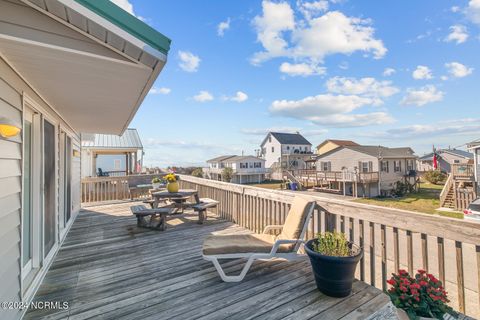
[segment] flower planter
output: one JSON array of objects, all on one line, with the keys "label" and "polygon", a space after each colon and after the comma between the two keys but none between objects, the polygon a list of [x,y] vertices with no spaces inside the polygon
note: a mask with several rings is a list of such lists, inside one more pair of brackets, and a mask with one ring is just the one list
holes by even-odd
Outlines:
[{"label": "flower planter", "polygon": [[162,183],[152,183],[153,190],[154,189],[159,189],[162,185]]},{"label": "flower planter", "polygon": [[173,193],[175,193],[179,191],[179,183],[177,182],[170,182],[167,184],[167,188],[168,192]]},{"label": "flower planter", "polygon": [[313,249],[313,243],[318,240],[312,239],[305,244],[305,250],[310,259],[317,287],[321,292],[329,296],[336,297],[346,297],[351,293],[356,267],[363,254],[363,249],[350,242],[349,246],[358,252],[356,255],[344,257],[327,256],[316,252]]},{"label": "flower planter", "polygon": [[[398,308],[397,309],[398,320],[410,320],[409,316],[408,315],[405,310]],[[443,319],[446,320],[455,320],[458,318],[448,314],[444,314]],[[421,317],[417,317],[417,320],[437,320],[437,318],[423,317],[419,316]]]}]

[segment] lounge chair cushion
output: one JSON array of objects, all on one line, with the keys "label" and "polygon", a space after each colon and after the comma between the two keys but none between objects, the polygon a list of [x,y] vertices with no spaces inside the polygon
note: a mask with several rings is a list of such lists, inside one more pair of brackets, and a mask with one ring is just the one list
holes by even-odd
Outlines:
[{"label": "lounge chair cushion", "polygon": [[[206,238],[203,245],[203,254],[206,255],[230,254],[243,253],[270,253],[276,239],[275,236],[267,234],[236,234],[234,235],[211,235]],[[277,252],[288,252],[288,248],[287,245],[282,245]]]},{"label": "lounge chair cushion", "polygon": [[[296,196],[294,199],[285,221],[282,231],[278,236],[276,240],[285,239],[299,239],[307,217],[308,213],[311,208],[312,202],[306,199],[299,196]],[[291,251],[296,244],[284,245],[288,246]]]}]

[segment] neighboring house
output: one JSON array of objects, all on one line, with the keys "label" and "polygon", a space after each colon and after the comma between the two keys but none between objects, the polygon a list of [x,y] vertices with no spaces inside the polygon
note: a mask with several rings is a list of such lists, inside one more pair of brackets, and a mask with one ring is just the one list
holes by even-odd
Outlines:
[{"label": "neighboring house", "polygon": [[318,156],[316,168],[318,172],[322,173],[325,178],[329,183],[330,187],[339,190],[343,193],[344,179],[345,181],[345,194],[372,197],[382,195],[387,195],[394,188],[397,181],[408,181],[414,184],[416,179],[415,174],[417,157],[411,148],[390,148],[379,146],[342,146]]},{"label": "neighboring house", "polygon": [[[0,300],[29,305],[80,208],[81,171],[80,132],[123,134],[166,62],[170,40],[130,14],[108,1],[80,0],[10,0],[0,2],[0,232]],[[27,308],[2,308],[0,314],[1,320],[20,319]]]},{"label": "neighboring house", "polygon": [[143,146],[136,129],[128,128],[121,136],[104,134],[81,134],[82,156],[81,169],[82,173],[82,177],[95,177],[101,172],[110,176],[121,176],[140,173],[143,165]]},{"label": "neighboring house", "polygon": [[477,194],[480,194],[480,139],[479,139],[468,144],[468,150],[472,151],[474,158],[474,173],[475,177],[476,187]]},{"label": "neighboring house", "polygon": [[[440,149],[436,150],[438,166],[440,170],[450,174],[451,168],[453,164],[467,164],[473,162],[473,154],[469,152],[461,150],[453,149]],[[433,152],[423,156],[418,159],[418,163],[417,167],[419,172],[423,172],[427,171],[434,170],[433,163]]]},{"label": "neighboring house", "polygon": [[328,139],[323,142],[316,147],[316,153],[317,155],[321,155],[332,150],[342,146],[356,146],[360,145],[353,141],[347,140],[338,140]]},{"label": "neighboring house", "polygon": [[269,132],[261,144],[261,158],[265,159],[265,166],[269,168],[281,170],[287,169],[291,170],[298,169],[306,169],[306,160],[312,158],[312,144],[299,133],[287,133]]},{"label": "neighboring house", "polygon": [[265,176],[267,171],[265,167],[265,160],[254,156],[244,156],[228,155],[214,158],[207,161],[208,167],[203,170],[206,178],[214,180],[222,180],[222,171],[226,168],[231,168],[233,171],[233,176],[231,182],[240,184],[255,183],[259,183],[265,180]]}]

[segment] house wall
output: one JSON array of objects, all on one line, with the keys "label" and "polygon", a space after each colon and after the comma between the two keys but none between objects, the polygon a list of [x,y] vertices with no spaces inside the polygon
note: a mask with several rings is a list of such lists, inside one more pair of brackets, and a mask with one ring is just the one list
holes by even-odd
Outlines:
[{"label": "house wall", "polygon": [[330,171],[336,171],[340,172],[344,166],[348,171],[353,172],[355,167],[358,167],[359,162],[372,162],[372,172],[379,171],[378,162],[377,158],[360,152],[345,148],[343,148],[338,150],[327,155],[325,155],[319,158],[316,165],[317,170],[321,170],[321,162],[331,162],[331,167]]},{"label": "house wall", "polygon": [[[266,168],[270,168],[274,163],[278,162],[281,156],[281,145],[278,140],[276,140],[273,136],[269,135],[269,136],[266,140],[266,141],[262,147],[263,151],[262,149],[263,158],[266,160],[265,165]],[[272,152],[272,148],[273,146],[274,150]],[[271,138],[271,141],[268,140]]]},{"label": "house wall", "polygon": [[[380,189],[383,190],[390,190],[394,188],[397,181],[404,181],[404,176],[408,173],[407,166],[407,159],[398,158],[396,159],[385,159],[382,161],[388,161],[388,172],[379,171]],[[394,161],[401,161],[401,172],[395,172],[394,170]],[[414,183],[415,179],[416,178],[412,177],[408,178],[410,183]],[[416,170],[416,162],[414,158],[413,160],[414,170]]]},{"label": "house wall", "polygon": [[336,148],[338,148],[338,145],[330,141],[329,141],[315,150],[318,155],[320,155],[324,154]]},{"label": "house wall", "polygon": [[[21,276],[21,227],[22,205],[22,139],[20,135],[19,137],[7,139],[0,139],[0,254],[1,258],[0,263],[0,301],[28,301],[33,295],[35,287],[39,282],[50,261],[44,261],[30,287],[22,287]],[[40,109],[56,122],[58,133],[62,127],[71,134],[73,148],[80,151],[80,138],[78,134],[72,131],[59,115],[37,95],[7,63],[0,56],[0,114],[13,120],[19,124],[23,124],[23,103],[24,95],[29,97]],[[71,223],[80,207],[80,158],[72,157],[72,214]],[[20,311],[0,309],[0,319],[17,319],[21,316]],[[60,188],[59,178],[61,174],[59,163],[59,155],[57,154],[56,166],[57,172],[57,197],[65,196]],[[57,223],[56,238],[58,244],[61,240],[59,227]],[[64,203],[57,199],[56,215],[58,216],[58,206]],[[4,19],[4,12],[0,8],[0,16]]]}]

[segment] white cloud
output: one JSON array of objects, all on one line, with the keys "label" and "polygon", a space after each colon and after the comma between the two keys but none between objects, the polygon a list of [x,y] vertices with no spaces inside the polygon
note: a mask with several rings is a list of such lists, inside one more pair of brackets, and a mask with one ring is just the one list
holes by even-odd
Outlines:
[{"label": "white cloud", "polygon": [[428,85],[418,89],[407,89],[407,95],[402,99],[401,104],[404,105],[412,105],[421,106],[425,105],[429,103],[437,102],[443,100],[444,92],[440,91],[433,85]]},{"label": "white cloud", "polygon": [[425,79],[432,79],[433,77],[432,72],[429,67],[421,65],[420,65],[413,71],[412,76],[413,78],[418,80]]},{"label": "white cloud", "polygon": [[370,53],[376,58],[381,58],[386,54],[387,50],[384,46],[382,41],[374,37],[374,30],[369,19],[364,19],[346,16],[340,11],[331,11],[319,16],[313,16],[312,11],[314,6],[316,14],[321,10],[323,1],[308,4],[301,2],[297,5],[302,12],[308,11],[309,13],[305,20],[295,21],[294,12],[290,5],[286,2],[275,3],[265,0],[262,4],[263,11],[261,15],[254,18],[253,23],[257,33],[257,39],[262,44],[264,51],[255,53],[251,61],[254,65],[276,57],[286,57],[295,59],[296,63],[316,64],[323,62],[324,56],[341,53],[348,55],[360,50],[366,54]]},{"label": "white cloud", "polygon": [[394,74],[395,72],[396,74],[396,70],[392,68],[385,68],[383,72],[383,76],[390,76]]},{"label": "white cloud", "polygon": [[135,16],[134,10],[133,9],[133,5],[127,0],[109,0],[112,2],[116,5],[121,8],[125,11]]},{"label": "white cloud", "polygon": [[447,81],[449,79],[448,76],[443,75],[439,78],[443,81]]},{"label": "white cloud", "polygon": [[218,36],[219,36],[223,37],[226,30],[230,29],[230,22],[231,22],[230,18],[227,18],[227,20],[219,23],[217,27],[217,32]]},{"label": "white cloud", "polygon": [[161,94],[166,95],[170,93],[171,91],[171,89],[170,88],[162,87],[160,88],[152,88],[149,90],[149,94]]},{"label": "white cloud", "polygon": [[201,59],[197,56],[190,52],[186,51],[178,51],[178,55],[180,60],[179,66],[185,71],[190,72],[197,72],[198,70]]},{"label": "white cloud", "polygon": [[248,135],[265,136],[267,133],[272,132],[295,133],[300,132],[305,135],[312,136],[317,136],[322,135],[328,132],[328,130],[323,128],[321,129],[314,129],[304,130],[300,128],[296,127],[271,127],[267,128],[246,128],[241,130],[241,132]]},{"label": "white cloud", "polygon": [[423,125],[418,124],[390,129],[383,132],[375,132],[368,135],[377,138],[381,138],[394,140],[399,139],[414,138],[416,139],[420,137],[422,138],[433,137],[457,135],[468,134],[477,134],[480,130],[480,122],[477,118],[476,124],[464,125],[466,124],[451,125],[447,125],[443,123],[439,123],[430,125]]},{"label": "white cloud", "polygon": [[253,23],[257,32],[257,40],[261,43],[265,50],[264,52],[256,53],[251,63],[257,64],[272,57],[287,55],[287,49],[288,43],[283,38],[282,34],[284,31],[293,30],[295,25],[294,13],[289,4],[284,2],[280,3],[274,3],[267,1],[262,2],[263,15],[254,17]]},{"label": "white cloud", "polygon": [[321,0],[317,1],[309,2],[297,1],[297,5],[299,9],[300,12],[304,15],[307,20],[310,20],[312,17],[317,15],[328,10],[329,5],[328,1],[324,0]]},{"label": "white cloud", "polygon": [[197,95],[193,96],[193,99],[198,102],[203,102],[212,101],[214,98],[212,94],[207,91],[203,90],[202,90]]},{"label": "white cloud", "polygon": [[473,72],[473,68],[469,68],[466,66],[458,62],[453,62],[449,63],[446,63],[445,66],[451,76],[458,78],[464,77],[471,74]]},{"label": "white cloud", "polygon": [[237,91],[235,95],[236,96],[231,97],[227,97],[226,100],[229,100],[237,102],[246,102],[244,101],[248,100],[248,95],[245,93],[241,91]]},{"label": "white cloud", "polygon": [[322,75],[326,73],[326,68],[315,65],[304,63],[302,63],[292,64],[288,62],[285,62],[280,65],[279,69],[281,72],[286,74],[290,76],[303,76],[303,77],[315,75]]},{"label": "white cloud", "polygon": [[328,91],[335,93],[343,94],[360,95],[371,97],[383,98],[391,96],[399,92],[399,89],[393,86],[391,81],[379,81],[371,77],[367,77],[358,79],[354,78],[335,77],[328,80],[326,84]]},{"label": "white cloud", "polygon": [[453,6],[450,8],[451,12],[455,13],[460,11],[460,7],[458,6]]},{"label": "white cloud", "polygon": [[338,128],[347,127],[361,127],[375,125],[382,125],[392,123],[395,121],[391,116],[384,112],[371,112],[373,113],[359,114],[336,114],[319,118],[313,121],[315,124],[322,125],[329,127],[334,127]]},{"label": "white cloud", "polygon": [[467,16],[473,23],[480,24],[480,0],[470,0],[468,5],[466,9],[465,8],[465,12]]},{"label": "white cloud", "polygon": [[352,114],[351,112],[363,106],[378,104],[378,99],[353,95],[343,95],[321,94],[316,96],[311,96],[298,100],[275,100],[272,104],[269,110],[271,114],[303,120],[308,120],[315,124],[331,127],[349,127],[366,126],[376,124],[390,123],[394,120],[387,114],[382,112],[378,112],[362,114]]},{"label": "white cloud", "polygon": [[445,37],[444,41],[449,42],[455,41],[457,45],[458,44],[464,43],[468,38],[469,37],[466,26],[461,25],[452,25],[454,26],[450,26],[450,33]]}]

